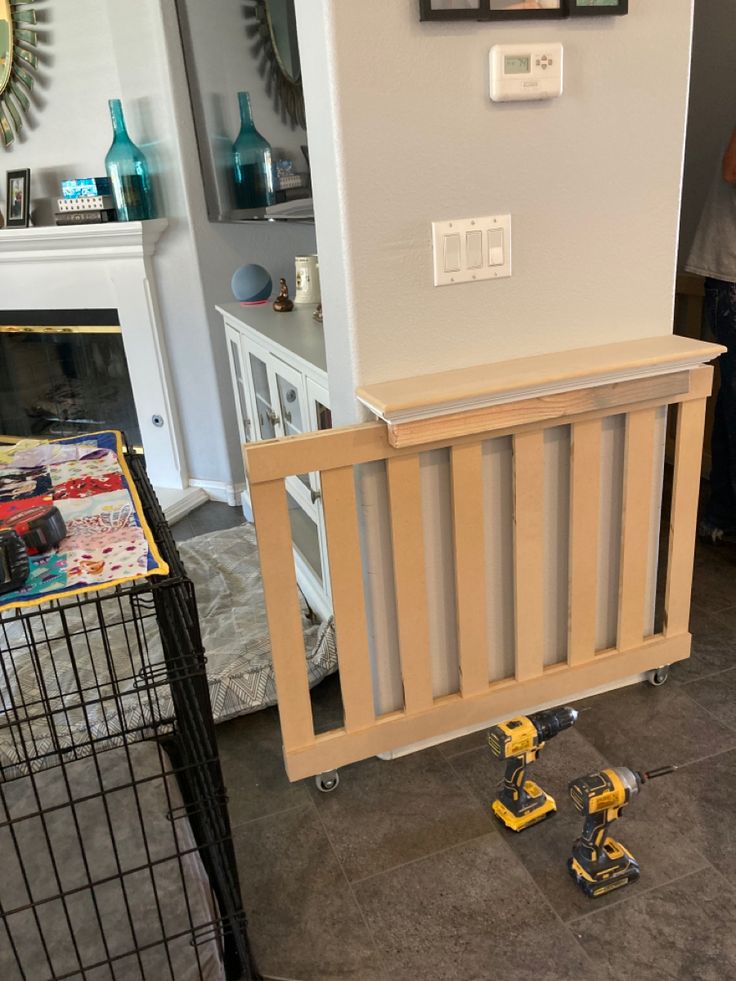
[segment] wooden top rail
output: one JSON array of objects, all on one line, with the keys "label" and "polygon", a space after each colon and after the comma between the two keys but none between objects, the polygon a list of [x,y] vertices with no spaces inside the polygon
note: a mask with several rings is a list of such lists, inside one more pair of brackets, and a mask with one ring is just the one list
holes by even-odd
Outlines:
[{"label": "wooden top rail", "polygon": [[686,369],[714,359],[725,349],[718,345],[670,334],[662,336],[571,350],[388,381],[358,388],[357,397],[377,415],[387,421],[431,415],[524,398],[577,389]]},{"label": "wooden top rail", "polygon": [[571,416],[599,408],[608,408],[660,398],[664,404],[687,390],[689,370],[717,357],[724,349],[718,345],[676,335],[665,335],[453,370],[365,386],[357,390],[358,398],[388,424],[388,440],[393,447],[406,447],[469,434],[496,430]]},{"label": "wooden top rail", "polygon": [[[660,376],[511,403],[476,412],[463,413],[409,425],[432,428],[420,438],[396,445],[392,427],[378,422],[326,431],[316,441],[314,433],[248,444],[243,447],[246,466],[251,485],[279,480],[298,473],[318,472],[390,459],[404,455],[478,442],[493,437],[499,437],[612,415],[634,405],[642,409],[706,398],[711,390],[713,368],[702,365],[691,370]],[[716,344],[700,344],[702,348],[724,350]]]}]

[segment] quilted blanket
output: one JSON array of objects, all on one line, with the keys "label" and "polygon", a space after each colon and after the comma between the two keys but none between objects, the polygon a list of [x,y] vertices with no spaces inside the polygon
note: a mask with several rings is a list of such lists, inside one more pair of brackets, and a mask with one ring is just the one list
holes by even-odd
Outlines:
[{"label": "quilted blanket", "polygon": [[42,443],[5,452],[0,467],[0,526],[13,514],[35,505],[56,505],[65,520],[68,535],[57,548],[46,554],[31,556],[31,576],[19,591],[0,595],[0,610],[37,605],[42,602],[95,590],[148,576],[167,574],[168,568],[159,553],[144,518],[141,504],[124,457],[120,432],[108,431]]}]

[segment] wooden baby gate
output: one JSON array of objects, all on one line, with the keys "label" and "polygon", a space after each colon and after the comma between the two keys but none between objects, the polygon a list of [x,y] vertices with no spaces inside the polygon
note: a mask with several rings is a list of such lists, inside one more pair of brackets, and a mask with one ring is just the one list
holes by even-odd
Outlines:
[{"label": "wooden baby gate", "polygon": [[[355,761],[505,716],[687,658],[691,650],[688,626],[705,407],[712,381],[713,368],[692,363],[711,359],[721,349],[695,341],[697,354],[686,368],[605,384],[597,377],[594,384],[506,402],[405,425],[378,422],[250,445],[244,448],[258,541],[277,689],[285,762],[291,781],[332,770]],[[344,719],[341,727],[315,735],[310,699],[285,484],[286,476],[319,471],[327,537]],[[393,570],[404,703],[400,710],[375,714],[354,467],[384,460],[389,496]],[[441,448],[450,450],[454,563],[460,685],[457,692],[433,698],[420,482],[420,454]],[[510,435],[513,449],[514,676],[489,682],[487,625],[484,609],[486,565],[483,534],[484,506],[481,459],[483,441]],[[566,660],[548,667],[543,663],[544,583],[541,527],[544,429],[570,426],[570,458],[568,624]],[[616,645],[612,649],[596,650],[596,596],[602,425],[606,416],[625,416],[625,439]],[[655,432],[658,408],[677,405],[677,424],[662,632],[647,636],[644,595],[650,571],[647,542],[651,532],[653,482],[656,468]]]}]

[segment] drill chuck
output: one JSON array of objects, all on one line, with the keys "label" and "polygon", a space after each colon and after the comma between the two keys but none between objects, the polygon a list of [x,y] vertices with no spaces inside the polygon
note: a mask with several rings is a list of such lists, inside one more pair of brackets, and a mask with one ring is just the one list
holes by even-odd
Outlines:
[{"label": "drill chuck", "polygon": [[540,742],[545,742],[574,724],[578,716],[577,710],[569,706],[564,706],[556,709],[547,710],[534,714],[529,717],[537,730]]}]

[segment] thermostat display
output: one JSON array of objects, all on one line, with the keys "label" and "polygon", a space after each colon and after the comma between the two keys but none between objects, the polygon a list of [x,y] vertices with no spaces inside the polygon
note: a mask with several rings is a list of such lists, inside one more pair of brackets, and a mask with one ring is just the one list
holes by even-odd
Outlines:
[{"label": "thermostat display", "polygon": [[561,95],[563,90],[563,49],[560,43],[541,43],[537,44],[514,44],[493,46],[490,53],[490,97],[495,102],[521,100],[550,99]]},{"label": "thermostat display", "polygon": [[531,70],[531,56],[506,55],[504,59],[504,74],[516,74],[529,73]]}]

